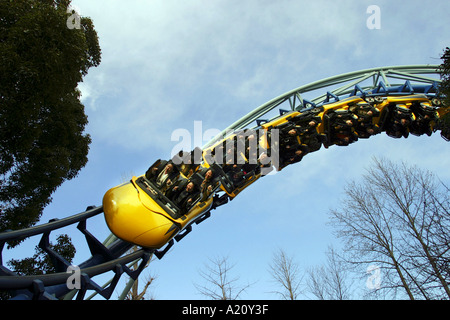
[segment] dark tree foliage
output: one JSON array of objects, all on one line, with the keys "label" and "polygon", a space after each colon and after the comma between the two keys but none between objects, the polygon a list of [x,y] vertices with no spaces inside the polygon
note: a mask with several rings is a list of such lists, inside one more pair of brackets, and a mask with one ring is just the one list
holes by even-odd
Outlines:
[{"label": "dark tree foliage", "polygon": [[[57,272],[51,260],[47,254],[44,250],[37,246],[36,247],[36,252],[33,257],[21,259],[11,259],[8,263],[12,270],[19,275],[41,275],[49,273]],[[71,263],[76,252],[75,248],[71,242],[71,238],[66,235],[58,235],[56,244],[50,244],[50,248],[52,249],[66,259],[67,262]]]},{"label": "dark tree foliage", "polygon": [[[444,103],[445,105],[450,106],[450,48],[447,47],[441,57],[443,62],[440,66],[440,70],[442,83],[441,82],[440,89],[441,93],[445,96]],[[440,123],[441,135],[445,140],[450,141],[450,112],[443,115]]]},{"label": "dark tree foliage", "polygon": [[91,140],[89,135],[83,132],[88,121],[80,100],[80,93],[77,86],[89,69],[99,65],[101,58],[101,52],[96,31],[90,18],[81,18],[80,28],[69,28],[67,22],[73,14],[68,10],[71,0],[0,0],[0,231],[25,228],[37,223],[45,206],[50,203],[52,192],[65,181],[74,178],[87,162],[87,156]]},{"label": "dark tree foliage", "polygon": [[[450,49],[448,46],[444,51],[443,56],[442,54],[441,58],[443,62],[440,66],[440,70],[442,82],[440,86],[441,93],[442,92],[445,96],[445,103],[448,107],[450,104]],[[448,113],[443,117],[443,121],[445,125],[446,130],[450,132],[450,113]]]},{"label": "dark tree foliage", "polygon": [[440,69],[442,81],[440,88],[443,94],[444,93],[446,97],[447,106],[448,105],[450,105],[450,49],[448,46],[444,51],[443,55],[441,57],[442,61],[443,61],[441,65],[440,64]]},{"label": "dark tree foliage", "polygon": [[[21,275],[39,275],[57,272],[51,260],[45,251],[40,248],[41,247],[36,246],[36,252],[32,257],[21,259],[12,259],[7,263],[16,274]],[[66,235],[59,235],[57,238],[57,243],[55,244],[50,243],[50,248],[63,257],[67,262],[72,263],[76,250],[72,243],[70,238]],[[12,292],[0,290],[0,300],[5,300],[9,299],[13,296]]]}]

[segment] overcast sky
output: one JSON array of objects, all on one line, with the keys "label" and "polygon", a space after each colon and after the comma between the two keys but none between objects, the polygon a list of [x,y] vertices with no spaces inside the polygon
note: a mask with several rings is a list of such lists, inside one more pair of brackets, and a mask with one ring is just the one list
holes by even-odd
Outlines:
[{"label": "overcast sky", "polygon": [[[101,66],[90,70],[80,87],[89,123],[87,130],[92,139],[88,163],[77,178],[63,184],[53,196],[53,203],[46,208],[43,221],[56,217],[64,217],[84,210],[89,205],[100,205],[105,191],[133,175],[141,175],[158,158],[168,159],[177,141],[170,140],[174,130],[181,128],[193,132],[194,121],[202,121],[202,129],[223,129],[256,107],[296,87],[331,76],[374,67],[419,64],[441,64],[439,58],[445,47],[450,45],[450,32],[447,25],[450,2],[441,0],[409,1],[303,1],[295,0],[267,1],[203,0],[193,1],[155,0],[103,1],[74,0],[73,4],[80,14],[91,18],[98,33],[102,52]],[[193,284],[202,282],[197,273],[210,258],[226,256],[236,265],[232,272],[244,283],[255,283],[241,297],[245,299],[273,299],[276,288],[270,280],[268,265],[275,249],[282,248],[304,268],[323,263],[328,245],[339,247],[339,241],[333,237],[331,227],[327,224],[329,210],[339,206],[343,188],[348,181],[359,178],[374,156],[407,161],[441,174],[442,179],[449,181],[450,147],[439,135],[401,139],[388,138],[384,133],[367,140],[363,139],[347,147],[333,147],[310,154],[297,164],[257,182],[230,203],[214,211],[211,218],[199,225],[161,260],[151,264],[151,273],[158,276],[152,291],[156,299],[202,299]],[[366,11],[369,5],[378,5],[381,15],[381,29],[370,30],[365,24],[370,15]],[[101,218],[95,221],[95,233],[104,238],[110,233]]]}]

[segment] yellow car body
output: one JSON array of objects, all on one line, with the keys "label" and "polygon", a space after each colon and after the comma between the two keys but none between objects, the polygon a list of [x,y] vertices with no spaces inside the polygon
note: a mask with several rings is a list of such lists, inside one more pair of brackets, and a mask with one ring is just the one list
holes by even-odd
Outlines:
[{"label": "yellow car body", "polygon": [[138,177],[133,177],[131,181],[115,187],[107,191],[103,198],[103,207],[106,221],[109,228],[117,237],[125,241],[147,248],[160,248],[184,229],[198,217],[209,209],[212,203],[212,197],[194,204],[186,214],[180,215],[175,208],[164,204],[164,201],[158,200],[159,192],[144,176]]},{"label": "yellow car body", "polygon": [[280,116],[276,118],[271,121],[261,124],[261,127],[266,130],[272,127],[276,127],[281,125],[287,122],[291,119],[301,114],[299,111],[289,111],[291,112],[287,112]]},{"label": "yellow car body", "polygon": [[409,109],[412,105],[412,104],[417,102],[422,103],[429,103],[430,101],[425,95],[419,94],[418,95],[408,96],[387,96],[382,102],[375,105],[375,106],[380,112],[384,110],[386,106],[391,105],[389,104],[403,105],[404,107]]}]

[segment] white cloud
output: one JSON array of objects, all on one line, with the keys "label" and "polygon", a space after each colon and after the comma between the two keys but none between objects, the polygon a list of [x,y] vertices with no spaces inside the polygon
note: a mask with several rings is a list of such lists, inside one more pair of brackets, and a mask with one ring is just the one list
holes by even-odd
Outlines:
[{"label": "white cloud", "polygon": [[[368,31],[366,25],[368,3],[351,1],[244,1],[133,1],[74,1],[84,15],[91,16],[98,31],[103,54],[102,63],[96,70],[92,70],[80,87],[92,121],[97,129],[94,138],[105,140],[117,135],[116,143],[132,148],[163,146],[173,129],[190,126],[194,120],[217,118],[217,123],[227,125],[257,106],[297,86],[337,74],[382,65],[409,63],[429,58],[418,52],[426,52],[424,47],[411,49],[404,47],[402,52],[392,51],[386,43],[394,39],[399,49],[406,37],[400,37],[396,30],[388,30],[392,23],[392,3],[380,1],[382,13],[382,30]],[[399,11],[398,21],[408,18],[409,11]],[[154,139],[135,138],[140,135]],[[385,44],[378,43],[384,37]]]}]

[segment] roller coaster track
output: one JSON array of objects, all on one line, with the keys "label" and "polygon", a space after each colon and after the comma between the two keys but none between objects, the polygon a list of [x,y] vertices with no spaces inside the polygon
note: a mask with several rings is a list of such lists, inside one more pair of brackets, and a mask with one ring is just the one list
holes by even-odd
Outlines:
[{"label": "roller coaster track", "polygon": [[[49,242],[50,232],[76,223],[78,230],[84,234],[91,253],[92,257],[78,266],[80,270],[80,289],[76,299],[83,299],[87,290],[94,290],[105,298],[110,297],[120,277],[125,271],[132,279],[136,279],[149,260],[153,251],[142,249],[123,257],[124,253],[131,249],[132,245],[117,239],[112,235],[103,243],[99,242],[86,228],[87,220],[103,212],[102,206],[98,207],[90,207],[84,212],[62,219],[55,219],[46,224],[21,230],[7,232],[0,234],[0,250],[10,240],[20,240],[37,235],[42,235],[38,246],[48,253],[57,273],[32,276],[21,276],[14,274],[3,266],[3,260],[0,269],[0,288],[6,290],[12,290],[16,291],[15,299],[29,299],[50,300],[66,295],[70,290],[66,284],[71,273],[66,272],[71,265],[50,247]],[[101,287],[91,280],[94,276],[113,270],[115,277],[107,289]],[[138,259],[142,260],[139,267],[135,270],[130,269],[127,264]]]},{"label": "roller coaster track", "polygon": [[[134,246],[111,235],[102,243],[87,230],[89,219],[102,213],[104,208],[100,207],[88,207],[86,211],[61,219],[54,219],[45,224],[25,229],[0,233],[0,290],[5,290],[12,294],[12,299],[41,300],[70,299],[86,299],[86,292],[90,290],[106,299],[110,298],[120,279],[124,273],[135,281],[147,265],[153,253],[161,259],[173,244],[173,239],[165,248],[157,250],[141,248],[135,251],[129,250]],[[440,110],[439,116],[449,111],[441,103],[439,91],[439,65],[415,65],[413,66],[396,66],[367,69],[331,77],[299,87],[271,100],[250,112],[232,124],[204,146],[203,150],[207,149],[231,133],[243,129],[256,129],[292,111],[303,112],[309,110],[316,110],[330,103],[337,102],[349,97],[358,96],[371,103],[375,98],[379,102],[389,96],[401,96],[405,102],[421,94],[430,105]],[[48,254],[56,269],[56,273],[32,276],[17,275],[6,267],[3,260],[3,249],[8,242],[22,240],[34,236],[40,236],[39,246]],[[61,228],[75,225],[84,236],[92,256],[78,265],[80,282],[78,288],[70,289],[68,283],[72,274],[69,263],[50,247],[49,234]],[[114,275],[111,281],[101,287],[92,278],[111,271]],[[226,203],[222,198],[217,198],[210,211]],[[184,232],[178,235],[175,240],[179,241],[192,230],[191,224]],[[197,224],[210,216],[209,210],[196,220]],[[139,266],[135,269],[129,267],[131,263],[139,262]],[[439,130],[439,123],[432,130]],[[314,97],[318,90],[321,94]],[[443,136],[447,141],[449,135]],[[270,114],[275,109],[275,114]]]}]

